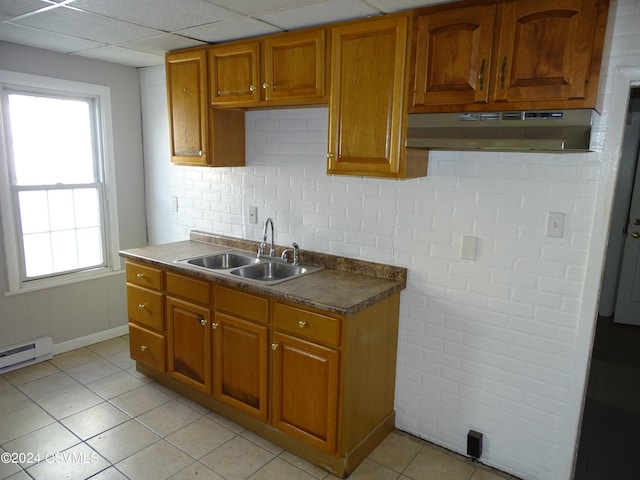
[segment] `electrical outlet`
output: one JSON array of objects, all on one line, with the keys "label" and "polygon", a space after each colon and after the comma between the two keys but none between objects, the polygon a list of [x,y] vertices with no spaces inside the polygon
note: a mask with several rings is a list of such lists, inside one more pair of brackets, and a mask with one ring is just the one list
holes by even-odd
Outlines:
[{"label": "electrical outlet", "polygon": [[251,207],[248,207],[248,217],[249,223],[254,224],[258,223],[257,222],[257,217],[258,213],[257,211],[257,207],[253,206],[249,206]]},{"label": "electrical outlet", "polygon": [[546,233],[547,237],[562,238],[563,234],[564,227],[565,215],[564,213],[553,212],[549,212],[547,222],[547,229]]},{"label": "electrical outlet", "polygon": [[475,460],[481,457],[482,453],[483,434],[479,432],[473,430],[469,430],[467,438],[467,454]]}]

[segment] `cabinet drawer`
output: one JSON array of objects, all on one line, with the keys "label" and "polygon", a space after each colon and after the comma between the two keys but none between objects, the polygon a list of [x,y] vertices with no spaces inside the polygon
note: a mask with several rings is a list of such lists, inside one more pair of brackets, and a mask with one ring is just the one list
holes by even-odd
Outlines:
[{"label": "cabinet drawer", "polygon": [[167,290],[167,294],[207,306],[211,304],[211,291],[210,282],[168,272],[166,274]]},{"label": "cabinet drawer", "polygon": [[133,360],[143,363],[161,372],[165,372],[165,341],[164,336],[150,331],[130,323],[129,328],[130,355]]},{"label": "cabinet drawer", "polygon": [[126,264],[126,282],[146,288],[157,290],[162,290],[163,286],[163,274],[162,270],[149,266],[127,261]]},{"label": "cabinet drawer", "polygon": [[275,327],[280,330],[288,332],[296,336],[306,338],[311,340],[336,346],[340,344],[340,320],[336,318],[327,316],[287,305],[276,303],[274,307],[274,315]]},{"label": "cabinet drawer", "polygon": [[129,320],[140,325],[151,328],[158,331],[163,331],[164,327],[163,317],[164,319],[163,294],[128,284],[127,287],[127,300]]},{"label": "cabinet drawer", "polygon": [[264,298],[238,290],[217,286],[215,288],[215,301],[216,309],[225,311],[231,313],[235,316],[241,317],[263,323],[267,323],[268,317],[268,300]]}]

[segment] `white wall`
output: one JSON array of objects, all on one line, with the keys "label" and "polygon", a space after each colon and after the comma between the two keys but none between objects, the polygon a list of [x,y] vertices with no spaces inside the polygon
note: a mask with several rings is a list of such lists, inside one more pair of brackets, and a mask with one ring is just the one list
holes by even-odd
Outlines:
[{"label": "white wall", "polygon": [[[602,89],[603,116],[593,135],[598,152],[573,155],[432,152],[427,178],[401,181],[325,175],[327,108],[247,112],[247,164],[246,168],[214,169],[171,166],[169,162],[163,68],[140,70],[145,146],[145,173],[150,243],[160,243],[186,239],[192,228],[259,240],[263,220],[270,215],[275,221],[277,243],[296,241],[304,248],[400,265],[409,268],[408,287],[402,294],[396,395],[397,427],[458,452],[466,452],[466,433],[471,428],[486,434],[482,461],[527,479],[566,480],[571,476],[591,344],[624,109],[613,109],[626,94],[616,70],[619,64],[640,64],[640,1],[624,0],[613,3],[610,21],[616,36],[608,35],[613,55],[605,59]],[[563,238],[545,236],[547,211],[567,214]],[[474,262],[459,259],[462,235],[479,237],[478,256]],[[246,207],[258,206],[259,225],[246,223]],[[171,196],[179,196],[179,212],[171,210]]]},{"label": "white wall", "polygon": [[[8,43],[0,42],[0,69],[109,86],[111,90],[112,112],[120,242],[120,249],[146,245],[144,199],[141,120],[139,83],[137,69]],[[55,350],[70,348],[83,342],[82,337],[97,340],[119,328],[126,330],[127,321],[124,273],[100,279],[32,292],[8,296],[2,294],[8,290],[4,249],[0,232],[0,316],[0,347],[44,336],[52,336]]]}]

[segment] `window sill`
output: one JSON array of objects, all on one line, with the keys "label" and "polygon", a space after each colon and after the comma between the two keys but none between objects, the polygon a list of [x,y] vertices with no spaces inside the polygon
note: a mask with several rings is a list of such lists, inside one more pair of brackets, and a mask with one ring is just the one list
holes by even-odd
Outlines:
[{"label": "window sill", "polygon": [[124,275],[124,269],[116,270],[109,268],[103,268],[91,271],[65,275],[44,279],[31,281],[21,285],[16,289],[4,293],[5,296],[10,296],[34,292],[82,282],[97,280],[116,275]]}]

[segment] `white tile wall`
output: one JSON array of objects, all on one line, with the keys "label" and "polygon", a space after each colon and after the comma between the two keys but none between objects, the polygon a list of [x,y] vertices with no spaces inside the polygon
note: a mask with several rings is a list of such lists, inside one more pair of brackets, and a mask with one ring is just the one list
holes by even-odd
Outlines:
[{"label": "white tile wall", "polygon": [[[573,378],[586,373],[586,360],[576,353],[587,350],[593,323],[582,327],[584,298],[597,292],[584,292],[599,201],[600,187],[604,177],[602,152],[575,155],[431,152],[428,177],[403,181],[325,175],[327,108],[247,112],[247,164],[246,168],[212,169],[171,166],[168,159],[166,108],[163,68],[141,69],[146,162],[148,224],[152,244],[187,239],[190,229],[202,229],[259,241],[265,217],[274,218],[277,244],[299,243],[303,248],[406,266],[409,270],[407,289],[402,294],[396,395],[397,427],[464,454],[468,429],[485,433],[483,461],[527,479],[568,479],[571,472],[584,378]],[[622,133],[606,131],[609,81],[616,65],[630,61],[640,66],[640,1],[628,0],[613,3],[615,35],[608,35],[614,54],[606,58],[607,75],[603,75],[604,113],[593,144],[601,145]],[[563,238],[546,237],[546,218],[549,211],[566,214]],[[477,261],[460,260],[461,236],[478,236]],[[247,223],[246,208],[258,206],[259,224]],[[171,212],[170,196],[179,196],[179,213]]]}]

